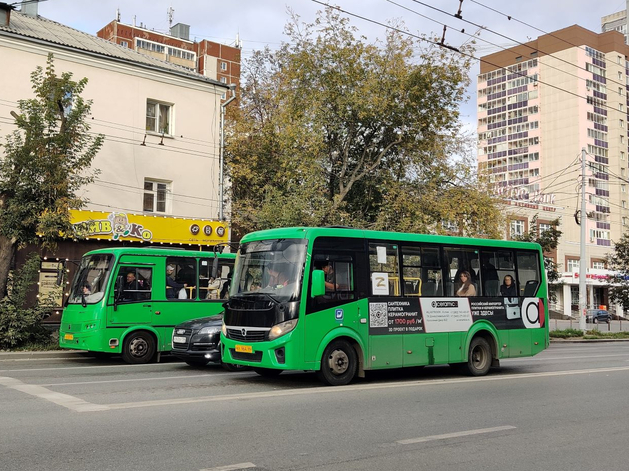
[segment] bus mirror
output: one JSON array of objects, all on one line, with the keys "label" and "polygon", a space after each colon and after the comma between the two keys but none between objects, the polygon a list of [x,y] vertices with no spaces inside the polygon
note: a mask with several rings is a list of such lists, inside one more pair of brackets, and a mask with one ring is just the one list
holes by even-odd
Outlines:
[{"label": "bus mirror", "polygon": [[211,274],[212,278],[216,279],[218,276],[218,264],[219,260],[216,256],[213,260],[212,268],[212,272]]},{"label": "bus mirror", "polygon": [[311,297],[314,298],[325,294],[325,274],[323,270],[313,270],[312,274],[312,278]]}]

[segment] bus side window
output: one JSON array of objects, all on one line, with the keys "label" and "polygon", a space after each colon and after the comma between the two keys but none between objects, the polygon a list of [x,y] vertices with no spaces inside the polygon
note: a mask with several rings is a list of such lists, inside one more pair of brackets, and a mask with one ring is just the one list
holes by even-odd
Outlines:
[{"label": "bus side window", "polygon": [[539,254],[536,252],[530,252],[518,251],[516,255],[517,257],[517,278],[519,290],[519,295],[528,297],[535,296],[539,287],[541,277],[539,263]]},{"label": "bus side window", "polygon": [[402,256],[402,263],[404,296],[429,296],[433,297],[442,295],[443,285],[441,278],[441,270],[439,260],[439,249],[435,247],[402,246],[401,250]]},{"label": "bus side window", "polygon": [[[150,300],[152,292],[152,269],[147,267],[127,266],[121,266],[117,276],[117,281],[115,285],[115,295],[118,300],[122,302],[129,302]],[[121,292],[117,291],[121,288]]]},{"label": "bus side window", "polygon": [[[199,286],[199,282],[197,279],[197,259],[189,257],[168,257],[166,260],[167,272],[166,276],[169,276],[174,280],[175,284],[179,286],[184,284],[188,286],[176,289],[171,286],[165,286],[166,294],[166,298],[172,300],[182,299],[196,299],[197,295],[197,286]],[[168,275],[168,267],[175,269]],[[185,293],[185,298],[181,292],[182,288]],[[169,290],[174,292],[169,292]]]},{"label": "bus side window", "polygon": [[381,242],[371,242],[369,245],[369,257],[371,288],[371,295],[398,296],[402,296],[399,269],[398,248],[397,244]]}]

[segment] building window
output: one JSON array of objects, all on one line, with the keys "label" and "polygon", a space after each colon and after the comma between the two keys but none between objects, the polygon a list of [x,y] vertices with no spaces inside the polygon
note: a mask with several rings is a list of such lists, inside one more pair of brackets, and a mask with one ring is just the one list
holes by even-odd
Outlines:
[{"label": "building window", "polygon": [[621,191],[622,193],[626,193],[626,186],[625,184],[621,184]]},{"label": "building window", "polygon": [[567,271],[570,272],[578,272],[580,267],[580,260],[578,259],[568,259],[567,262]]},{"label": "building window", "polygon": [[510,224],[510,234],[511,238],[514,238],[519,237],[524,235],[525,229],[525,225],[523,220],[512,220]]},{"label": "building window", "polygon": [[550,224],[546,223],[539,223],[538,226],[538,230],[540,236],[553,227]]},{"label": "building window", "polygon": [[624,107],[623,104],[619,104],[619,108],[618,108],[620,112],[624,111]]},{"label": "building window", "polygon": [[624,161],[625,159],[625,154],[622,150],[620,153],[620,160]]},{"label": "building window", "polygon": [[172,105],[153,101],[147,99],[146,126],[146,130],[162,134],[171,135],[171,111]]},{"label": "building window", "polygon": [[592,268],[595,269],[605,269],[605,262],[601,261],[592,261]]},{"label": "building window", "polygon": [[220,80],[221,83],[226,84],[227,82],[227,78],[225,77],[221,77]]},{"label": "building window", "polygon": [[225,62],[221,62],[221,67],[220,65],[221,70],[226,71],[227,69],[227,63]]},{"label": "building window", "polygon": [[143,206],[143,211],[148,212],[166,213],[167,211],[168,196],[170,192],[170,183],[168,182],[145,179],[144,183]]},{"label": "building window", "polygon": [[121,46],[126,47],[128,48],[129,46],[127,41],[121,41],[120,44]]}]

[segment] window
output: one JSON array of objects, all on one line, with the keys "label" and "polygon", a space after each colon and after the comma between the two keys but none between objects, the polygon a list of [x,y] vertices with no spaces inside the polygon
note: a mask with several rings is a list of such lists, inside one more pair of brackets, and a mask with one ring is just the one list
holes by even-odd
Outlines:
[{"label": "window", "polygon": [[152,292],[152,268],[136,266],[122,266],[119,270],[115,287],[115,298],[121,302],[133,302],[150,300]]},{"label": "window", "polygon": [[535,252],[531,252],[517,251],[517,280],[519,284],[520,295],[526,297],[535,296],[539,287],[540,283],[539,254]]},{"label": "window", "polygon": [[[480,267],[479,258],[479,254],[477,250],[451,247],[453,248],[445,248],[444,252],[446,268],[446,296],[475,296],[480,295],[479,280],[479,273]],[[466,288],[464,286],[468,281],[471,286]]]},{"label": "window", "polygon": [[172,105],[153,101],[147,99],[146,126],[146,130],[153,132],[170,135],[172,134],[171,117],[171,111]]},{"label": "window", "polygon": [[227,69],[227,63],[225,62],[221,62],[220,68],[222,69],[220,70],[226,71]]},{"label": "window", "polygon": [[621,111],[621,113],[624,109],[623,104],[619,104],[618,107],[619,111]]},{"label": "window", "polygon": [[227,78],[225,77],[221,77],[220,80],[221,83],[226,84],[227,82]]},{"label": "window", "polygon": [[145,179],[144,185],[143,206],[143,211],[148,212],[153,212],[166,213],[168,204],[168,196],[170,192],[170,183],[161,181],[157,181]]},{"label": "window", "polygon": [[168,257],[166,260],[166,286],[164,287],[166,291],[166,299],[173,300],[184,299],[196,299],[198,285],[197,280],[196,259],[189,257]]},{"label": "window", "polygon": [[510,224],[510,236],[512,239],[514,238],[523,236],[525,231],[525,222],[522,220],[512,220]]},{"label": "window", "polygon": [[541,235],[545,232],[551,229],[552,227],[550,224],[546,223],[539,223],[538,225],[538,229],[539,235]]},{"label": "window", "polygon": [[126,47],[128,48],[129,46],[127,41],[121,41],[120,44],[121,46]]},{"label": "window", "polygon": [[438,248],[428,247],[404,246],[401,249],[402,255],[403,285],[403,296],[442,296],[443,284],[441,277],[441,271]]},{"label": "window", "polygon": [[605,262],[601,261],[592,261],[592,268],[595,269],[605,269]]},{"label": "window", "polygon": [[383,242],[373,242],[369,244],[369,260],[370,268],[371,290],[372,295],[401,296],[400,282],[397,245]]},{"label": "window", "polygon": [[199,287],[199,295],[200,299],[215,300],[223,300],[227,298],[231,279],[233,271],[234,261],[229,259],[218,259],[218,267],[216,280],[212,275],[214,259],[210,259],[204,258],[199,261],[199,278],[197,286]]},{"label": "window", "polygon": [[570,272],[578,272],[580,267],[580,260],[578,259],[568,259],[567,262],[567,271]]},{"label": "window", "polygon": [[625,159],[625,154],[622,150],[620,153],[620,160],[624,161]]}]

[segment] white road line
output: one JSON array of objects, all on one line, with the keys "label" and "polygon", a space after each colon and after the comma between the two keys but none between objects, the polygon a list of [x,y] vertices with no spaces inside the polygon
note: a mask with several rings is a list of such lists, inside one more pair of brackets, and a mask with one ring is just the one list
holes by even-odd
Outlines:
[{"label": "white road line", "polygon": [[212,468],[207,468],[199,470],[201,471],[233,471],[242,469],[255,468],[256,466],[255,464],[248,462],[244,463],[242,463],[224,466]]},{"label": "white road line", "polygon": [[403,444],[403,445],[420,443],[432,441],[445,439],[462,437],[466,436],[490,433],[495,432],[515,429],[515,426],[499,426],[497,427],[490,428],[471,430],[451,433],[417,438],[401,440],[399,440],[395,443]]},{"label": "white road line", "polygon": [[292,396],[318,394],[327,394],[342,393],[348,391],[364,391],[400,388],[414,386],[430,386],[487,381],[502,381],[549,377],[629,371],[629,366],[608,368],[537,373],[453,379],[433,380],[421,380],[393,383],[384,383],[364,385],[353,385],[338,387],[318,387],[307,389],[275,390],[262,392],[227,395],[205,396],[190,398],[177,398],[126,403],[115,403],[105,406],[110,410],[116,410],[147,407],[213,402],[267,398],[276,398],[282,396]]},{"label": "white road line", "polygon": [[70,395],[55,392],[38,385],[32,385],[24,383],[16,379],[8,377],[0,377],[0,384],[12,389],[20,391],[25,393],[51,402],[77,412],[91,412],[108,410],[108,406],[94,404]]},{"label": "white road line", "polygon": [[32,371],[54,371],[61,370],[84,369],[109,368],[137,368],[151,366],[151,367],[176,365],[185,366],[183,363],[151,363],[149,364],[127,364],[105,365],[77,366],[70,367],[48,368],[15,369],[7,369],[1,370],[0,368],[0,373],[27,372]]},{"label": "white road line", "polygon": [[590,359],[608,357],[621,357],[628,356],[629,352],[625,353],[593,355],[589,355],[562,357],[537,357],[533,358],[529,357],[517,358],[509,358],[501,359],[501,362],[522,361],[535,361],[539,362],[553,360],[551,361],[563,360],[567,361],[577,359]]},{"label": "white road line", "polygon": [[138,378],[126,379],[112,380],[90,381],[73,382],[55,383],[40,384],[40,386],[46,387],[59,386],[67,386],[78,385],[95,384],[116,383],[131,382],[146,381],[150,381],[154,380],[159,381],[174,379],[185,379],[190,378],[211,377],[214,375],[211,373],[205,373],[207,374],[191,375],[187,375],[164,377]]}]

